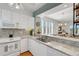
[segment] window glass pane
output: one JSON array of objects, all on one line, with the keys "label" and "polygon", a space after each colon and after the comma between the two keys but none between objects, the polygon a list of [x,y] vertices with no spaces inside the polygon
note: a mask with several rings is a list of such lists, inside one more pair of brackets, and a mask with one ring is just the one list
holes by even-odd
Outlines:
[{"label": "window glass pane", "polygon": [[49,32],[49,24],[51,23],[47,22],[47,34],[51,34]]},{"label": "window glass pane", "polygon": [[48,35],[53,34],[53,22],[44,20],[43,18],[41,21],[42,34],[44,34]]},{"label": "window glass pane", "polygon": [[50,29],[50,34],[53,34],[53,22],[49,23],[51,24]]}]

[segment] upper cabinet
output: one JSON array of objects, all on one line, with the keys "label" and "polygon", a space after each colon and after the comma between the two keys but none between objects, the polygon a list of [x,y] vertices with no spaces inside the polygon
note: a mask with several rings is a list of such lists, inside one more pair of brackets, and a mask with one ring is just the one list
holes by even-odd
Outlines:
[{"label": "upper cabinet", "polygon": [[0,9],[0,28],[9,29],[25,29],[25,26],[23,26],[23,21],[25,24],[25,21],[24,21],[26,17],[25,15],[22,15],[8,10],[4,9]]},{"label": "upper cabinet", "polygon": [[27,29],[27,30],[35,28],[34,27],[34,20],[32,16],[27,15],[15,12],[10,10],[5,9],[1,9],[0,7],[0,28],[5,29]]},{"label": "upper cabinet", "polygon": [[2,14],[1,18],[2,26],[5,27],[14,27],[15,25],[13,22],[12,17],[12,13],[11,12],[4,9],[2,9]]},{"label": "upper cabinet", "polygon": [[74,36],[79,36],[79,3],[74,3],[74,18],[73,22],[74,20],[73,25],[73,32]]}]

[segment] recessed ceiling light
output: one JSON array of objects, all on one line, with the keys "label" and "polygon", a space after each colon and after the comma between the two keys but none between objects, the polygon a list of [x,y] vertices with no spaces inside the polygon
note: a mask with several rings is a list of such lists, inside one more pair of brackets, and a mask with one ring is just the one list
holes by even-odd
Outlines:
[{"label": "recessed ceiling light", "polygon": [[16,8],[17,9],[21,8],[17,5]]},{"label": "recessed ceiling light", "polygon": [[67,7],[69,5],[64,5],[64,7]]},{"label": "recessed ceiling light", "polygon": [[15,3],[9,3],[9,5],[13,5]]},{"label": "recessed ceiling light", "polygon": [[64,25],[66,26],[68,24],[65,23]]},{"label": "recessed ceiling light", "polygon": [[16,5],[16,9],[20,9],[20,7],[17,3]]}]

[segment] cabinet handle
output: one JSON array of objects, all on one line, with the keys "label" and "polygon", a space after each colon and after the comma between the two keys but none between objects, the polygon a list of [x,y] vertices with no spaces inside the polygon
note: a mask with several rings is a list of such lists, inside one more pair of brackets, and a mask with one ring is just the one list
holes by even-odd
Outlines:
[{"label": "cabinet handle", "polygon": [[8,45],[4,47],[4,52],[8,52]]},{"label": "cabinet handle", "polygon": [[18,44],[15,44],[15,49],[19,48],[18,47]]}]

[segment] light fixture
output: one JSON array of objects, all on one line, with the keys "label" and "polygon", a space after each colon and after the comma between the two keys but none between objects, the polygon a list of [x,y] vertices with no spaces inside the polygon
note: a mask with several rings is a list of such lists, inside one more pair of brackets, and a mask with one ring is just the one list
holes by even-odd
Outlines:
[{"label": "light fixture", "polygon": [[20,9],[20,8],[19,4],[16,4],[16,9]]},{"label": "light fixture", "polygon": [[67,7],[69,5],[64,5],[64,7]]},{"label": "light fixture", "polygon": [[64,24],[61,23],[57,25],[61,26]]},{"label": "light fixture", "polygon": [[12,6],[14,4],[15,3],[10,3],[8,4]]},{"label": "light fixture", "polygon": [[20,3],[9,3],[9,6],[13,8],[13,7],[17,9],[23,8],[23,5]]},{"label": "light fixture", "polygon": [[66,26],[68,24],[65,23],[64,25]]}]

